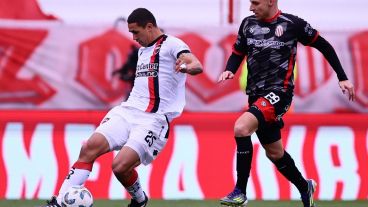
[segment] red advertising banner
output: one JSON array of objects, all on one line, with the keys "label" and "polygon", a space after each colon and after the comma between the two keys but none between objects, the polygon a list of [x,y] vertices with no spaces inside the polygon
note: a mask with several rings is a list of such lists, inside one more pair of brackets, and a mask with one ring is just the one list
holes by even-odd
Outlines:
[{"label": "red advertising banner", "polygon": [[[47,198],[56,193],[71,166],[77,158],[81,144],[93,133],[106,111],[0,111],[0,199]],[[151,165],[137,167],[144,190],[152,198],[175,199],[202,199],[219,198],[225,195],[233,188],[235,181],[235,142],[233,136],[233,124],[240,113],[185,113],[172,123],[168,145]],[[318,115],[291,114],[285,117],[286,125],[282,133],[285,149],[291,154],[300,170],[306,177],[315,179],[318,184],[316,195],[318,199],[339,200],[368,199],[368,193],[368,121],[368,115],[362,114]],[[297,190],[282,177],[265,155],[262,148],[255,135],[252,139],[254,147],[253,163],[248,188],[248,198],[253,199],[300,199]],[[86,184],[96,198],[122,199],[128,196],[111,172],[111,164],[115,153],[108,153],[97,160]]]},{"label": "red advertising banner", "polygon": [[[124,23],[115,26],[106,24],[76,25],[64,24],[58,21],[35,21],[9,20],[0,22],[0,109],[71,110],[102,110],[114,106],[127,98],[131,89],[131,82],[120,80],[114,71],[121,69],[128,61],[132,46],[136,44]],[[327,31],[322,34],[334,47],[349,78],[355,84],[357,101],[352,103],[341,93],[336,75],[321,53],[316,49],[299,45],[295,73],[295,95],[293,112],[302,113],[368,112],[367,97],[367,76],[364,67],[366,61],[367,41],[367,32],[351,30],[342,32]],[[247,104],[244,88],[246,84],[246,64],[242,65],[233,80],[221,83],[217,82],[218,77],[224,69],[236,38],[238,27],[234,25],[225,27],[220,26],[183,28],[164,28],[166,33],[176,36],[184,41],[203,64],[205,70],[201,75],[188,77],[186,87],[187,103],[184,110],[195,112],[236,112],[244,109]]]}]

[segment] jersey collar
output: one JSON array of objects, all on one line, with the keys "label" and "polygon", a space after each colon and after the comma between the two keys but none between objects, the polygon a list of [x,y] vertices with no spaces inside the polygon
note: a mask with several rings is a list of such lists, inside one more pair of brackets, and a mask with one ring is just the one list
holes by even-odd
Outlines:
[{"label": "jersey collar", "polygon": [[278,11],[273,17],[265,19],[262,21],[269,23],[273,22],[276,18],[279,18],[277,17],[281,14],[281,10],[278,10]]},{"label": "jersey collar", "polygon": [[158,40],[162,38],[165,34],[163,34],[158,37],[147,46],[148,47],[150,47],[154,45]]}]

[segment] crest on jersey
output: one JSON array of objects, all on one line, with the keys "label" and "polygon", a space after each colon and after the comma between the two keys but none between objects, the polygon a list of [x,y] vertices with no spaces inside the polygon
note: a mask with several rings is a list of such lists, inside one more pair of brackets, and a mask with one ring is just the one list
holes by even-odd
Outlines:
[{"label": "crest on jersey", "polygon": [[313,36],[313,32],[314,30],[311,26],[310,24],[306,24],[304,28],[305,33],[309,34],[307,35],[309,36]]},{"label": "crest on jersey", "polygon": [[110,120],[111,119],[107,117],[103,119],[100,124],[103,124]]},{"label": "crest on jersey", "polygon": [[256,26],[253,26],[249,28],[249,31],[252,35],[254,33],[255,27]]},{"label": "crest on jersey", "polygon": [[282,36],[284,31],[282,26],[280,25],[278,25],[275,30],[275,35],[278,37]]}]

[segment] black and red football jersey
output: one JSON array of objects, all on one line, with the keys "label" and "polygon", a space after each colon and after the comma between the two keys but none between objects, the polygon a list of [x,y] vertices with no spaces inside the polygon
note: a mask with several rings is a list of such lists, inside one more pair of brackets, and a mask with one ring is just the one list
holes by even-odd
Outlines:
[{"label": "black and red football jersey", "polygon": [[268,91],[281,91],[293,94],[294,84],[294,75],[293,71],[297,52],[297,42],[307,45],[315,41],[318,36],[318,32],[309,25],[305,20],[293,15],[279,12],[274,18],[263,21],[258,20],[254,15],[245,18],[242,22],[239,29],[237,40],[232,48],[235,54],[247,56],[248,75],[246,93],[249,95],[263,95]]}]

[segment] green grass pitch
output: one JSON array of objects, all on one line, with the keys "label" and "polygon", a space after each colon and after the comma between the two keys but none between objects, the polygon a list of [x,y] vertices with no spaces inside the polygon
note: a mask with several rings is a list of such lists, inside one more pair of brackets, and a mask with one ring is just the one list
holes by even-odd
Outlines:
[{"label": "green grass pitch", "polygon": [[[221,207],[218,200],[150,200],[147,207]],[[248,202],[248,207],[302,207],[301,202],[299,201],[259,201],[252,200]],[[368,207],[368,200],[361,200],[359,201],[316,201],[317,207]],[[0,200],[0,207],[37,207],[44,204],[44,201],[40,200]],[[96,200],[94,203],[94,207],[126,207],[130,201],[126,200]]]}]

